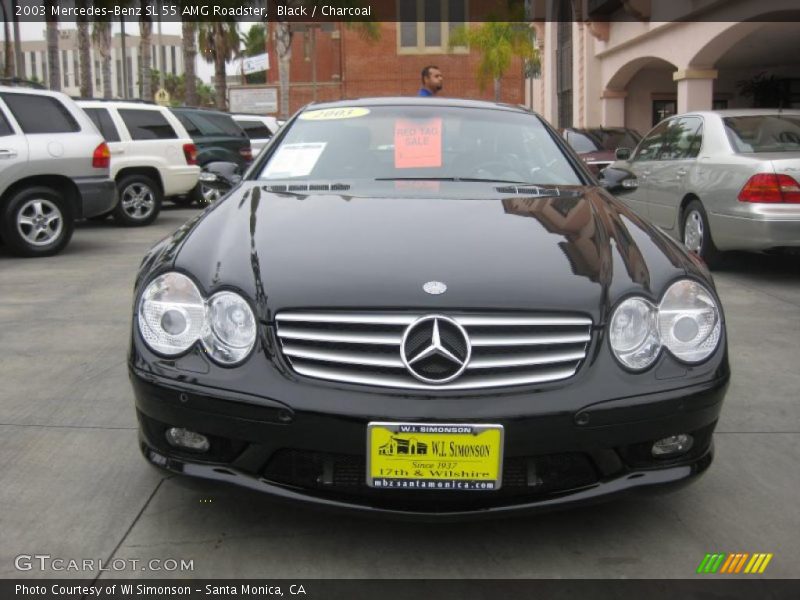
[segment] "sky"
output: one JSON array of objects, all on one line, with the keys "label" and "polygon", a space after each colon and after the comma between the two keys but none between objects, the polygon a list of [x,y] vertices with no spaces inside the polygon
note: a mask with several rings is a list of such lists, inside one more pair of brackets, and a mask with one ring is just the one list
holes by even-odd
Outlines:
[{"label": "sky", "polygon": [[[22,40],[44,40],[44,23],[20,22],[20,34]],[[198,57],[196,64],[196,74],[206,83],[212,83],[215,67]],[[162,31],[164,35],[170,34],[181,35],[181,23],[175,22],[162,22]],[[138,36],[139,29],[137,22],[126,23],[126,33]],[[230,75],[238,73],[238,63],[227,63],[227,73]],[[77,29],[74,22],[64,21],[59,23],[59,29]],[[121,30],[119,23],[112,23],[113,33],[117,33]],[[157,24],[153,23],[153,33],[157,33]],[[0,26],[0,39],[4,32]],[[246,23],[240,27],[251,25]]]}]

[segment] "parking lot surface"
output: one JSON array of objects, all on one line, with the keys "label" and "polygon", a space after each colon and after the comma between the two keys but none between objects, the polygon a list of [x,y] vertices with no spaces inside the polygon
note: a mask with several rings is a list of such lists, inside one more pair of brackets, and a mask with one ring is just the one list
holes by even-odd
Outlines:
[{"label": "parking lot surface", "polygon": [[[125,361],[131,322],[133,278],[145,250],[197,212],[167,207],[153,226],[125,230],[108,223],[83,223],[64,253],[48,259],[16,260],[0,245],[0,501],[0,577],[74,577],[355,578],[692,577],[707,552],[762,552],[775,554],[763,577],[797,577],[800,522],[796,496],[800,482],[800,368],[800,267],[797,259],[736,253],[715,277],[727,317],[732,380],[717,432],[715,464],[696,484],[669,495],[636,497],[597,506],[507,520],[442,524],[383,521],[279,503],[257,492],[165,475],[148,465],[139,454],[133,398]],[[127,561],[122,570],[88,571],[17,570],[18,556],[39,554],[72,560]],[[141,565],[153,559],[192,561],[192,572]]]}]

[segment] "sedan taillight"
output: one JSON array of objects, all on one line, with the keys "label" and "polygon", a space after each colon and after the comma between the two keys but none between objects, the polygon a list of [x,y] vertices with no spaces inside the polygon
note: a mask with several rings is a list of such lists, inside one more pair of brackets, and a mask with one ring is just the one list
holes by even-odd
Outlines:
[{"label": "sedan taillight", "polygon": [[252,154],[252,150],[250,146],[246,146],[248,147],[241,148],[239,151],[240,155],[247,161],[252,161],[253,157]]},{"label": "sedan taillight", "polygon": [[738,200],[742,202],[759,203],[800,203],[800,184],[788,174],[760,173],[751,177],[746,183],[738,195]]},{"label": "sedan taillight", "polygon": [[186,161],[188,165],[197,165],[197,147],[193,143],[183,144],[183,150]]},{"label": "sedan taillight", "polygon": [[103,142],[94,149],[92,160],[92,167],[106,169],[110,167],[110,151],[106,142]]}]

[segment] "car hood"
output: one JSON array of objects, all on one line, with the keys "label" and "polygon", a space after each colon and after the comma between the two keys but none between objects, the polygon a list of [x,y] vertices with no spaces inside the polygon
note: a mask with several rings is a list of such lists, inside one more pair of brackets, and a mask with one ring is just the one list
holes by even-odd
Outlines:
[{"label": "car hood", "polygon": [[[226,287],[238,289],[254,301],[261,320],[271,321],[276,313],[286,308],[361,309],[483,310],[565,311],[589,314],[596,324],[604,320],[609,305],[622,295],[634,292],[657,298],[669,281],[685,273],[689,259],[675,243],[647,224],[606,193],[593,187],[570,187],[555,197],[515,196],[467,199],[350,196],[327,193],[308,195],[269,192],[259,184],[245,183],[192,224],[179,230],[180,250],[174,255],[174,266],[193,275],[205,292]],[[428,281],[442,281],[448,288],[443,295],[429,295],[422,287]]]}]

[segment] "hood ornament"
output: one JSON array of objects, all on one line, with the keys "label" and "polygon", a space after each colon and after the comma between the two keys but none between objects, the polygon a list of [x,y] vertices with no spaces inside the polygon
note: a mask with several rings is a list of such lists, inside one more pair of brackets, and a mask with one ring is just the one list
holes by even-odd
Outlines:
[{"label": "hood ornament", "polygon": [[441,295],[447,290],[447,286],[443,282],[435,281],[429,281],[423,285],[423,290],[427,293],[433,295]]},{"label": "hood ornament", "polygon": [[408,372],[420,381],[431,384],[443,384],[458,378],[466,369],[471,357],[471,342],[465,329],[455,320],[442,315],[429,315],[420,318],[408,326],[403,335],[400,350],[401,359]]}]

